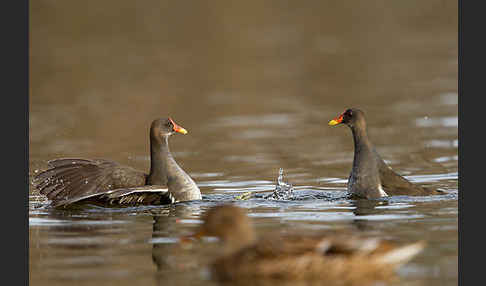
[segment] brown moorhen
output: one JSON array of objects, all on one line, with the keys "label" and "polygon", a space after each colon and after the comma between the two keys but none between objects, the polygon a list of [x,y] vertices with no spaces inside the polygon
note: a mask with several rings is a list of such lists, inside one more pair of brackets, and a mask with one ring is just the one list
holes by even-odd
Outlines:
[{"label": "brown moorhen", "polygon": [[352,131],[354,142],[354,156],[352,170],[348,180],[347,188],[350,193],[359,197],[370,199],[396,195],[408,195],[415,196],[436,195],[444,193],[441,191],[415,185],[400,175],[394,172],[383,160],[377,152],[368,137],[367,132],[366,123],[363,111],[353,108],[347,110],[338,117],[327,123],[332,126],[340,124],[346,124]]},{"label": "brown moorhen", "polygon": [[178,125],[170,118],[153,120],[150,129],[151,165],[149,174],[124,166],[112,161],[101,159],[56,159],[48,162],[49,169],[37,174],[33,181],[34,186],[51,201],[52,207],[64,206],[81,201],[87,201],[104,204],[130,205],[135,204],[167,204],[182,201],[197,200],[201,199],[200,190],[188,174],[178,165],[169,151],[168,138],[176,132],[183,134],[188,133],[185,129]]},{"label": "brown moorhen", "polygon": [[315,285],[365,285],[381,280],[394,280],[395,269],[409,261],[424,248],[425,242],[421,241],[402,245],[390,240],[344,232],[333,232],[317,233],[306,235],[295,235],[275,233],[258,238],[245,211],[241,208],[233,205],[219,205],[208,210],[204,216],[204,222],[195,234],[185,238],[180,242],[188,242],[190,238],[199,238],[203,236],[218,237],[222,244],[222,252],[211,265],[212,274],[221,281],[234,283],[241,282],[245,283],[252,282],[292,282],[291,285],[296,282],[319,282]]}]

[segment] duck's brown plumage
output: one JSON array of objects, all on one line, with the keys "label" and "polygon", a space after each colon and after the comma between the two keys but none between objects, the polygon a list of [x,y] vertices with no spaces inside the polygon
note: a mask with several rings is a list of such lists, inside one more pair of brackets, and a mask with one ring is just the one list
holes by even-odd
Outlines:
[{"label": "duck's brown plumage", "polygon": [[165,204],[180,201],[202,199],[199,189],[193,181],[177,164],[170,153],[168,146],[168,137],[175,132],[186,134],[186,130],[174,123],[171,118],[153,120],[150,130],[151,156],[151,167],[149,175],[143,172],[110,160],[100,159],[90,159],[68,158],[56,159],[48,162],[48,169],[36,175],[33,182],[34,186],[51,201],[52,206],[63,206],[82,201],[87,201],[105,204],[119,204],[123,205],[140,204]]},{"label": "duck's brown plumage", "polygon": [[354,145],[354,153],[353,166],[348,181],[348,191],[352,194],[361,197],[371,199],[386,196],[402,195],[419,196],[443,194],[442,191],[416,185],[406,179],[392,170],[384,161],[375,149],[368,136],[364,112],[358,109],[353,108],[347,110],[338,117],[330,121],[328,125],[346,124],[351,130],[353,135]]},{"label": "duck's brown plumage", "polygon": [[420,242],[404,245],[400,245],[391,241],[345,233],[323,233],[305,236],[301,235],[268,235],[257,239],[251,226],[242,209],[231,205],[224,205],[211,208],[206,215],[200,230],[195,236],[207,235],[220,237],[226,249],[221,257],[217,258],[211,266],[212,272],[219,280],[235,282],[256,281],[315,281],[335,285],[347,284],[364,285],[371,281],[395,279],[394,271],[397,267],[407,262],[424,248],[424,243]]}]

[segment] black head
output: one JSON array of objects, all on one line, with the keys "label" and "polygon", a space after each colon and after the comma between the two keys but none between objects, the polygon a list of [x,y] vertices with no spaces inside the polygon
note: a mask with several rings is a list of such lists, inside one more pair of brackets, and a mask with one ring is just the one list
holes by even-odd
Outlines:
[{"label": "black head", "polygon": [[169,136],[175,133],[175,132],[183,134],[187,134],[187,131],[185,129],[178,125],[169,117],[170,118],[162,118],[154,120],[151,125],[150,132],[151,137],[156,138],[161,138],[165,136]]},{"label": "black head", "polygon": [[351,108],[346,110],[339,116],[330,121],[329,122],[328,124],[332,126],[340,124],[345,124],[349,126],[350,127],[354,127],[358,125],[362,125],[363,126],[365,125],[365,121],[364,112],[358,109],[354,108]]}]

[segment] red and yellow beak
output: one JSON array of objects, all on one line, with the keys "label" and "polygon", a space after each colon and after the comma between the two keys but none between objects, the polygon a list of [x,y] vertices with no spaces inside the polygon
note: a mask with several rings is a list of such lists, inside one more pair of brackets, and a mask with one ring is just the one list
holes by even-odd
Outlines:
[{"label": "red and yellow beak", "polygon": [[341,123],[342,123],[343,119],[343,114],[340,115],[340,116],[333,119],[334,120],[329,121],[328,125],[332,126],[337,125]]},{"label": "red and yellow beak", "polygon": [[170,118],[169,119],[173,125],[173,131],[183,134],[187,134],[188,132],[187,130],[182,127],[178,125]]}]

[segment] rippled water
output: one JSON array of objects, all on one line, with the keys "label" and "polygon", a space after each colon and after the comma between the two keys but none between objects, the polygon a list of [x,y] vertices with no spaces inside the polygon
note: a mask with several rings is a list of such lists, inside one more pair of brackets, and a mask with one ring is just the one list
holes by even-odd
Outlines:
[{"label": "rippled water", "polygon": [[[48,207],[46,199],[31,187],[29,205],[29,247],[30,285],[189,285],[216,285],[204,267],[212,258],[218,242],[209,239],[190,249],[181,248],[177,238],[192,233],[201,222],[199,217],[210,207],[226,201],[246,208],[259,235],[272,231],[302,234],[328,230],[351,230],[406,242],[426,240],[427,248],[399,271],[399,285],[456,285],[458,274],[458,182],[457,3],[453,1],[409,1],[395,2],[367,1],[317,2],[304,5],[284,1],[232,3],[217,0],[210,4],[155,1],[140,2],[124,1],[104,1],[95,5],[40,0],[31,2],[30,173],[44,169],[48,160],[60,157],[106,158],[143,170],[149,167],[148,127],[152,119],[169,115],[190,133],[170,137],[170,148],[176,160],[194,179],[203,193],[203,200],[167,206],[108,208],[89,205],[57,210]],[[353,158],[352,134],[345,126],[329,127],[326,123],[348,107],[359,107],[365,111],[371,140],[384,159],[398,172],[414,182],[443,189],[448,193],[442,196],[418,197],[397,196],[375,201],[347,199],[345,189]],[[279,167],[285,170],[285,180],[294,186],[295,199],[282,201],[263,199],[274,189]],[[250,200],[237,201],[234,197],[250,191],[256,193]],[[120,11],[110,9],[116,4]]]}]

